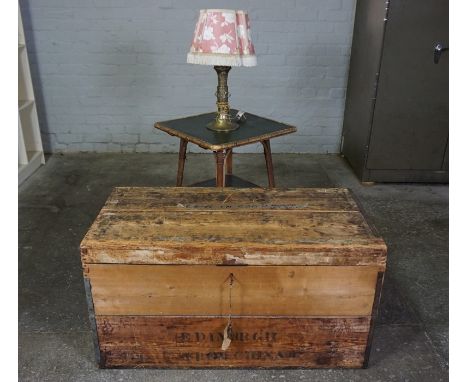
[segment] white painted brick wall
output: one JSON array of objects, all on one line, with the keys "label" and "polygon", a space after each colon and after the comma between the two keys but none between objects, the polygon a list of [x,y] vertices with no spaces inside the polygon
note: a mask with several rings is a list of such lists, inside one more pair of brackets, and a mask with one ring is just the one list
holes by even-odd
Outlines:
[{"label": "white painted brick wall", "polygon": [[[273,152],[335,153],[339,151],[354,16],[355,0],[184,0],[22,0],[21,5],[45,149],[50,152],[100,151],[117,152],[172,152],[178,150],[178,140],[154,129],[153,122],[215,110],[216,75],[212,67],[186,64],[186,56],[200,8],[222,8],[245,9],[250,13],[254,43],[258,58],[258,66],[254,68],[232,68],[229,78],[232,107],[292,124],[298,127],[298,133],[272,140]],[[261,151],[260,145],[250,145],[237,150],[243,152]],[[189,144],[190,151],[203,151]]]}]

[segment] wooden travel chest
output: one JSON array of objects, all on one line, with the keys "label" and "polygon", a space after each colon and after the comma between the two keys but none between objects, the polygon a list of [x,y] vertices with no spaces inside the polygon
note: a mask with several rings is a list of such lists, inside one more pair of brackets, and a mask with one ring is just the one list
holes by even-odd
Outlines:
[{"label": "wooden travel chest", "polygon": [[115,188],[81,244],[81,256],[91,324],[95,334],[96,357],[101,367],[303,367],[366,367],[386,263],[386,245],[366,222],[348,190],[335,188],[321,189],[308,188],[281,190],[213,188],[136,188]]}]

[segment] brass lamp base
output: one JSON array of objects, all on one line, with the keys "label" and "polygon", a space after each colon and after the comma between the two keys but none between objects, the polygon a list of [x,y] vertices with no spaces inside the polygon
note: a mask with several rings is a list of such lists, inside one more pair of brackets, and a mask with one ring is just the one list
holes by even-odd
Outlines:
[{"label": "brass lamp base", "polygon": [[235,130],[239,128],[239,124],[236,123],[229,120],[220,120],[216,119],[205,126],[209,129],[209,130],[227,132]]},{"label": "brass lamp base", "polygon": [[229,106],[228,99],[230,95],[229,93],[227,84],[228,74],[231,68],[230,66],[214,66],[215,71],[217,72],[218,78],[218,85],[217,90],[215,94],[217,98],[217,112],[215,120],[206,125],[207,128],[213,131],[220,132],[227,132],[235,130],[239,128],[239,124],[233,121],[230,114],[230,110]]}]

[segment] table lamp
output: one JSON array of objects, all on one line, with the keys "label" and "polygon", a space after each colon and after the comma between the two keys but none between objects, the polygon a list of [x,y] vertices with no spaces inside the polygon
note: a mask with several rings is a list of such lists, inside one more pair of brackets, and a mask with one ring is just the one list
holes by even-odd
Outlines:
[{"label": "table lamp", "polygon": [[251,40],[249,19],[246,12],[239,10],[215,9],[202,9],[200,13],[199,19],[196,25],[193,40],[187,58],[187,62],[192,64],[213,65],[218,77],[218,84],[216,93],[217,101],[217,114],[215,120],[208,124],[207,128],[214,131],[225,132],[236,130],[240,126],[232,119],[228,102],[229,94],[227,85],[228,73],[232,66],[256,66],[256,59],[254,47]]}]

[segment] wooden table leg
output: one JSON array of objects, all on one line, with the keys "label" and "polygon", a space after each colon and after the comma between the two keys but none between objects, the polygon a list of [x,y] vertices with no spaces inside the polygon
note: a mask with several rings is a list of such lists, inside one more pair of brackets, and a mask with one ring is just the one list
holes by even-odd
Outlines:
[{"label": "wooden table leg", "polygon": [[268,176],[269,188],[274,188],[275,186],[272,157],[271,155],[270,140],[263,140],[262,143],[264,149],[264,153],[266,164]]},{"label": "wooden table leg", "polygon": [[233,149],[228,149],[226,152],[226,175],[232,175],[233,169]]},{"label": "wooden table leg", "polygon": [[186,150],[188,141],[184,139],[181,138],[180,141],[179,151],[179,155],[178,168],[176,185],[177,187],[181,187],[183,182],[183,178],[184,168],[186,157]]},{"label": "wooden table leg", "polygon": [[213,152],[215,153],[216,161],[216,187],[224,187],[225,185],[225,161],[226,155],[223,149],[220,151]]}]

